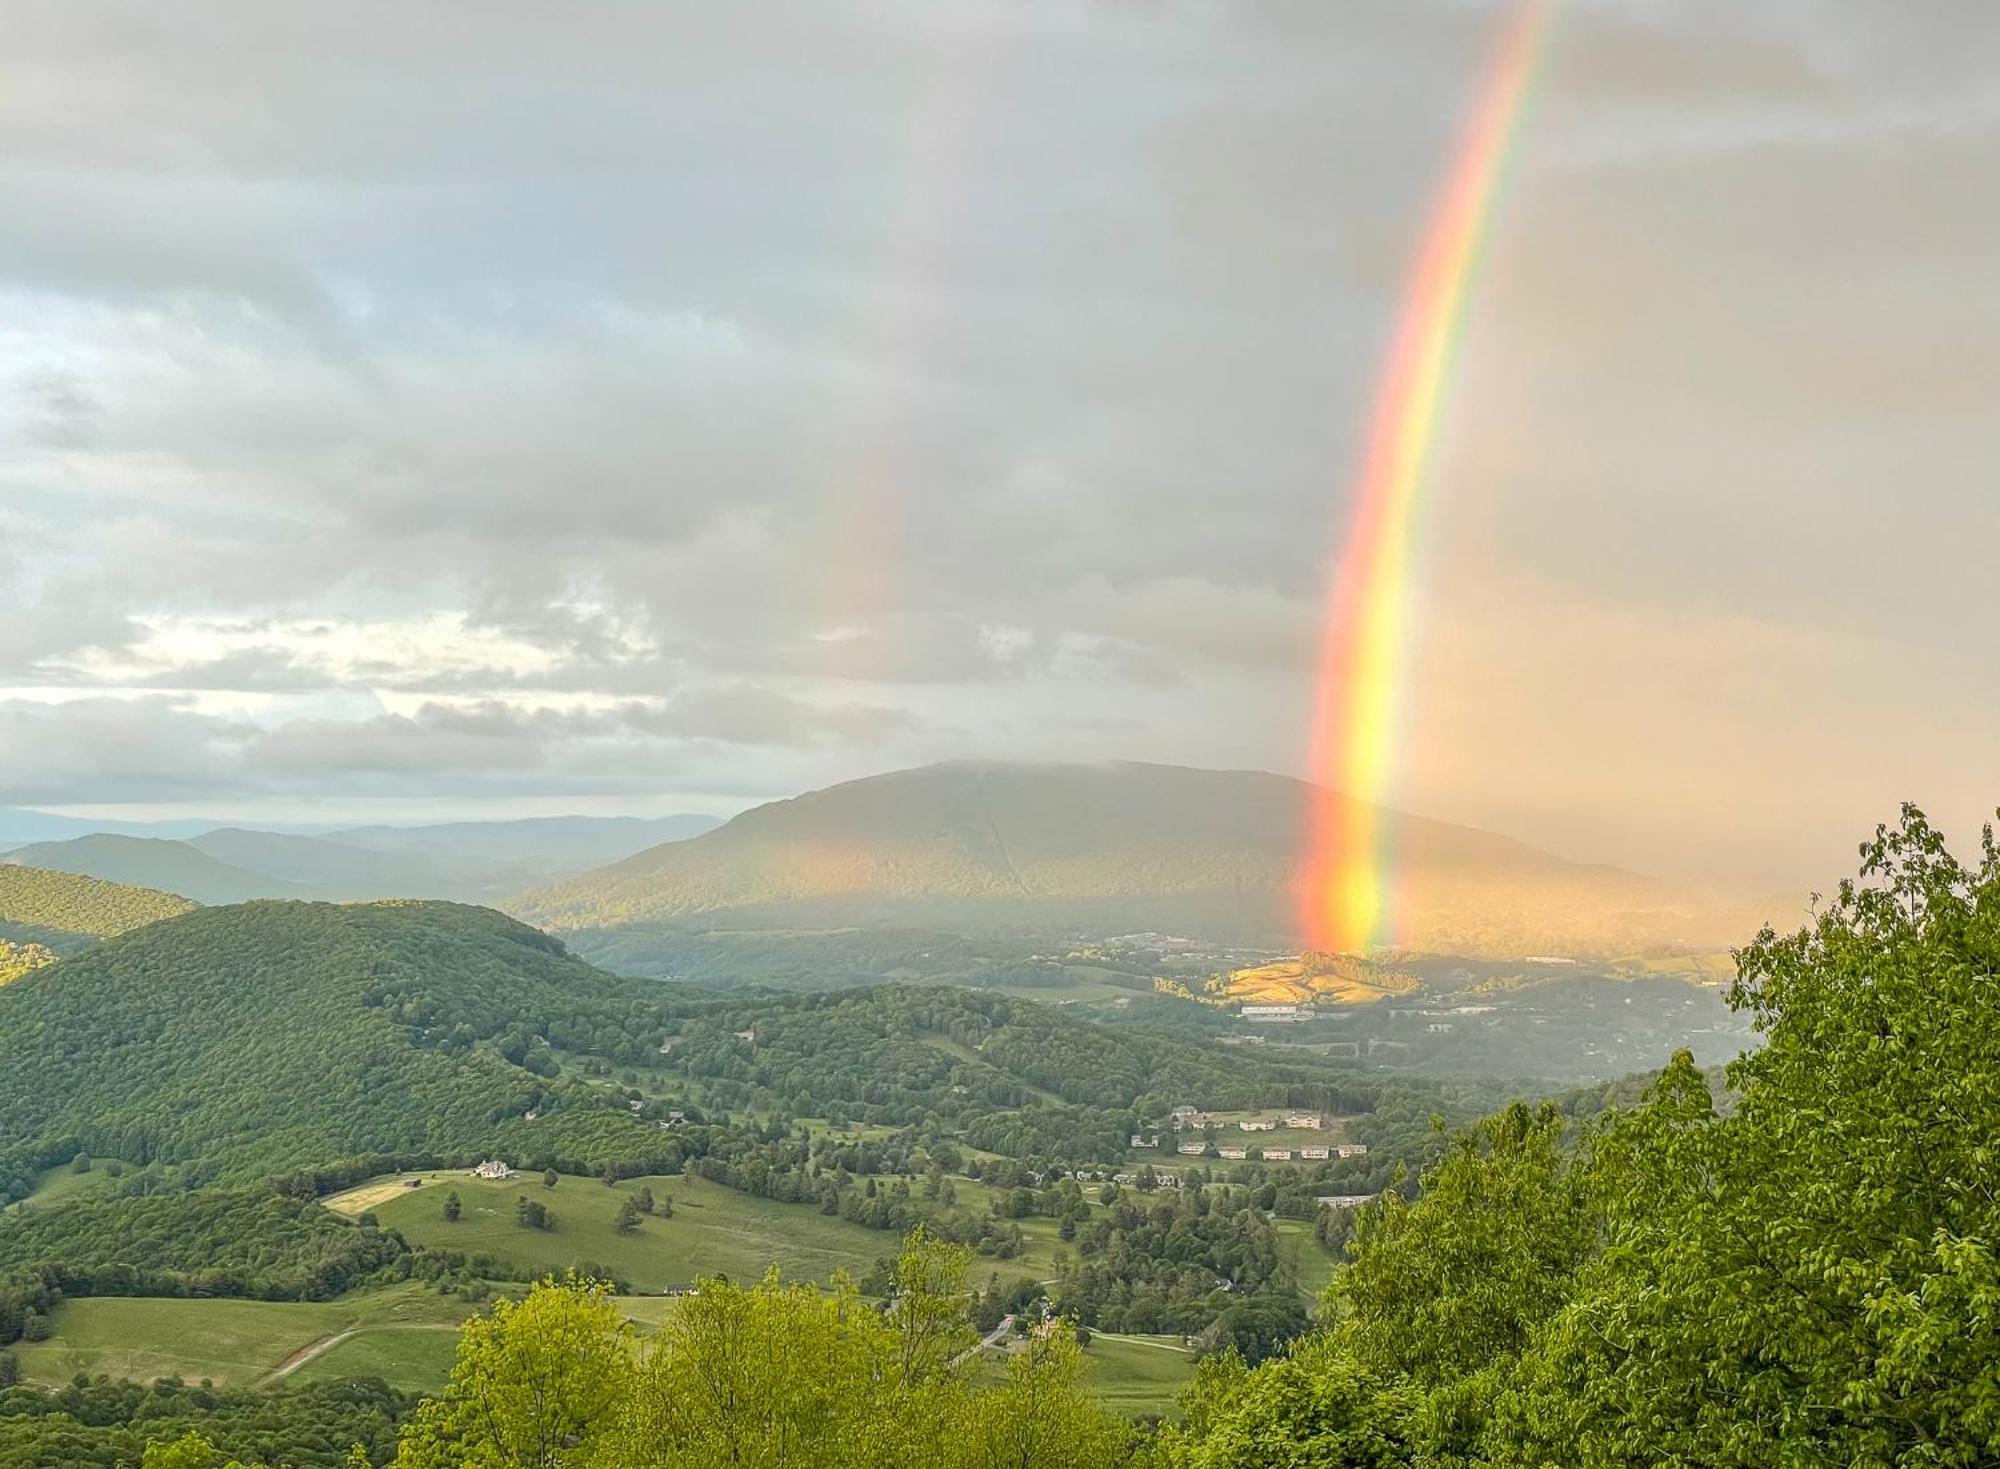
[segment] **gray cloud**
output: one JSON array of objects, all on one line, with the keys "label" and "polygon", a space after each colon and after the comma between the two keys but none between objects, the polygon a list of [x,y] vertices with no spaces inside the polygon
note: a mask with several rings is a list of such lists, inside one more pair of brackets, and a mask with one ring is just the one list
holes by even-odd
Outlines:
[{"label": "gray cloud", "polygon": [[[104,697],[8,710],[10,800],[165,801],[324,790],[527,797],[685,787],[770,794],[902,760],[962,753],[1124,755],[1297,769],[1325,582],[1395,295],[1499,13],[1474,0],[1229,7],[1021,5],[546,7],[360,4],[284,17],[243,2],[182,14],[93,0],[11,17],[0,194],[0,688]],[[1430,510],[1411,710],[1459,710],[1496,594],[1521,639],[1559,647],[1578,618],[1629,629],[1629,667],[1591,645],[1592,688],[1531,657],[1495,695],[1578,721],[1603,698],[1652,709],[1659,662],[1695,619],[1747,630],[1744,646],[1791,648],[1830,629],[1936,671],[1924,698],[1981,678],[1998,619],[1984,595],[1999,307],[1986,279],[2000,251],[2000,36],[1985,6],[1788,0],[1748,7],[1581,0],[1562,5],[1468,322]],[[1606,851],[1601,787],[1565,797],[1549,729],[1511,720],[1471,758],[1412,757],[1409,799]],[[1719,744],[1694,712],[1656,715],[1710,753],[1715,824],[1751,796],[1822,832],[1750,731]],[[1800,741],[1878,765],[1892,734],[1852,744],[1860,693],[1799,679]],[[1657,866],[1701,860],[1684,790],[1620,819],[1660,838]]]}]

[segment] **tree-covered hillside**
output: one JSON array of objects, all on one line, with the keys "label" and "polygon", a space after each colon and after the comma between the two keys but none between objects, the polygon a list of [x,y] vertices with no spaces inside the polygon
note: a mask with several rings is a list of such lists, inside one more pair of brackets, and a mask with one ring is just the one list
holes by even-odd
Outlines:
[{"label": "tree-covered hillside", "polygon": [[[11,1043],[0,1091],[0,1193],[24,1194],[35,1171],[80,1153],[172,1170],[178,1183],[247,1179],[293,1169],[322,1169],[363,1154],[453,1157],[484,1150],[578,1166],[673,1167],[710,1146],[703,1127],[661,1128],[671,1102],[813,1117],[833,1108],[870,1125],[931,1128],[997,1152],[1083,1161],[1117,1159],[1141,1117],[1185,1099],[1206,1107],[1302,1105],[1362,1111],[1381,1089],[1317,1064],[1256,1061],[1204,1045],[1094,1026],[1054,1008],[973,991],[890,987],[831,995],[728,995],[604,974],[566,955],[558,941],[489,910],[432,902],[337,905],[266,902],[199,911],[122,936],[0,989],[0,1027]],[[652,1078],[658,1101],[609,1080],[637,1066]]]},{"label": "tree-covered hillside", "polygon": [[231,903],[256,898],[303,896],[295,884],[222,861],[183,841],[97,833],[65,841],[37,843],[7,853],[5,863],[75,874],[178,894],[202,903]]},{"label": "tree-covered hillside", "polygon": [[195,904],[171,893],[116,883],[78,874],[0,862],[0,938],[42,943],[57,950],[80,948],[84,941],[113,935],[190,911]]},{"label": "tree-covered hillside", "polygon": [[563,954],[556,941],[490,911],[435,903],[356,905],[259,903],[197,911],[122,936],[0,989],[0,1029],[10,1044],[0,1086],[0,1192],[22,1193],[33,1170],[82,1151],[135,1164],[181,1164],[184,1178],[245,1178],[377,1152],[456,1153],[508,1142],[525,1151],[526,1111],[545,1113],[533,1126],[536,1147],[585,1159],[631,1152],[635,1123],[613,1112],[602,1090],[556,1080],[512,1026],[559,1027],[579,996],[600,1026],[640,1007],[663,989],[600,974]]}]

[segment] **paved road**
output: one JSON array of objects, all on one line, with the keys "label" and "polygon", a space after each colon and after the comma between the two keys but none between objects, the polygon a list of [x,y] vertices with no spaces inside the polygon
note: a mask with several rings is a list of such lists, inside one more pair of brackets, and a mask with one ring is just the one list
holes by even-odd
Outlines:
[{"label": "paved road", "polygon": [[976,1345],[967,1349],[952,1361],[955,1366],[974,1356],[982,1350],[999,1345],[1011,1331],[1015,1320],[1014,1315],[1010,1314],[1003,1317],[997,1326]]}]

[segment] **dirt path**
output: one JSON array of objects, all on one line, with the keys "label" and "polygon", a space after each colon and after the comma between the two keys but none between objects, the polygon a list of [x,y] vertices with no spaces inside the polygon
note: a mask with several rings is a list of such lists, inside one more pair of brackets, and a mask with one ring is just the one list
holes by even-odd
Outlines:
[{"label": "dirt path", "polygon": [[1183,1345],[1133,1336],[1097,1331],[1092,1331],[1092,1338],[1130,1343],[1188,1355],[1191,1349]]},{"label": "dirt path", "polygon": [[267,1386],[283,1379],[353,1337],[368,1332],[421,1330],[457,1332],[460,1327],[450,1323],[387,1323],[374,1325],[359,1325],[318,1339],[291,1353],[275,1368],[258,1382],[258,1386]]}]

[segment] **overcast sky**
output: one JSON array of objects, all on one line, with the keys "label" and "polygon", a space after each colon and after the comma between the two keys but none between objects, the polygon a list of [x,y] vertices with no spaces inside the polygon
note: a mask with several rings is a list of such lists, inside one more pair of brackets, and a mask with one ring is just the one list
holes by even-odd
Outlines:
[{"label": "overcast sky", "polygon": [[[120,6],[73,0],[10,8],[0,92],[0,803],[287,819],[723,809],[876,770],[951,757],[1129,758],[1300,771],[1324,589],[1400,280],[1499,13],[1471,0],[1302,0],[1296,4],[875,4]],[[1401,804],[1641,869],[1833,878],[1866,828],[1912,797],[1961,829],[2000,797],[2000,10],[1984,0],[1564,0],[1523,128],[1470,317],[1426,528]]]}]

